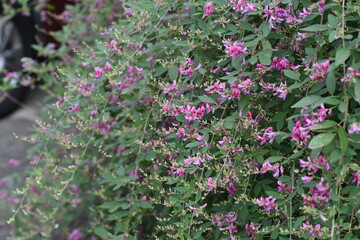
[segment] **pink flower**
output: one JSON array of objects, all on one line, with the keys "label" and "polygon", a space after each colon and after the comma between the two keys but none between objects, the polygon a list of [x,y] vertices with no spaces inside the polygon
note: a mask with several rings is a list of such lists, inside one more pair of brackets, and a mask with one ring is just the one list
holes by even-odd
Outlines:
[{"label": "pink flower", "polygon": [[101,77],[103,74],[103,70],[101,68],[97,67],[95,67],[94,71],[95,69],[95,78],[97,78],[97,79]]},{"label": "pink flower", "polygon": [[278,208],[275,204],[276,198],[275,198],[271,196],[270,196],[266,198],[260,197],[259,199],[255,199],[255,203],[259,205],[261,207],[263,207],[264,211],[271,211],[269,210],[273,209],[277,210]]},{"label": "pink flower", "polygon": [[229,1],[232,5],[232,7],[235,12],[239,12],[243,14],[246,14],[255,11],[255,7],[253,3],[250,2],[252,1],[240,0],[229,0]]},{"label": "pink flower", "polygon": [[68,240],[81,240],[79,239],[83,238],[83,233],[78,229],[74,229],[72,233],[68,236]]},{"label": "pink flower", "polygon": [[303,10],[300,14],[299,12],[299,18],[305,18],[311,14],[312,8],[303,8]]},{"label": "pink flower", "polygon": [[205,162],[205,159],[200,157],[188,157],[190,158],[186,158],[184,161],[184,167],[188,167],[191,163],[192,164],[197,167],[199,167],[201,163]]},{"label": "pink flower", "polygon": [[255,224],[254,222],[250,222],[250,224],[246,224],[245,226],[246,234],[251,238],[249,239],[253,239],[257,237],[256,233],[260,227],[261,226],[256,226],[255,228]]},{"label": "pink flower", "polygon": [[80,106],[81,105],[77,104],[73,106],[67,111],[70,113],[74,113],[79,111],[80,110]]},{"label": "pink flower", "polygon": [[355,183],[353,182],[357,182],[358,187],[360,184],[360,172],[356,172],[353,176],[352,182]]},{"label": "pink flower", "polygon": [[104,69],[108,71],[109,73],[112,69],[111,66],[109,62],[106,62],[105,66],[104,64]]},{"label": "pink flower", "polygon": [[304,183],[305,183],[309,182],[313,180],[313,177],[305,176],[301,177],[301,178],[303,182]]},{"label": "pink flower", "polygon": [[11,159],[8,161],[8,165],[13,167],[17,167],[21,165],[21,162],[19,160]]},{"label": "pink flower", "polygon": [[326,170],[329,170],[330,169],[330,165],[326,159],[321,155],[320,155],[315,159],[315,163],[318,165],[320,165],[325,166]]},{"label": "pink flower", "polygon": [[214,9],[212,8],[214,4],[214,3],[210,1],[211,2],[207,2],[204,8],[204,15],[209,16],[210,16],[214,13]]},{"label": "pink flower", "polygon": [[232,59],[238,58],[239,57],[246,53],[247,53],[247,47],[243,48],[244,42],[241,42],[237,41],[233,42],[222,40],[224,41],[222,41],[226,49],[225,51],[226,53],[227,54],[232,57]]},{"label": "pink flower", "polygon": [[201,68],[201,64],[199,64],[195,69],[194,66],[194,62],[189,58],[188,58],[183,65],[181,65],[178,69],[181,75],[186,76],[190,76],[188,77],[192,78],[193,73]]},{"label": "pink flower", "polygon": [[354,82],[356,81],[355,77],[359,77],[360,75],[360,71],[358,70],[354,70],[353,68],[349,67],[347,70],[351,72],[349,73],[339,81],[343,82],[341,83],[350,82]]},{"label": "pink flower", "polygon": [[288,59],[287,61],[287,59],[283,57],[283,58],[278,59],[278,57],[274,57],[272,61],[272,67],[273,67],[281,71],[285,71],[283,70],[290,68],[290,63]]},{"label": "pink flower", "polygon": [[313,237],[317,235],[320,237],[322,236],[322,233],[320,232],[321,228],[321,226],[322,225],[318,224],[309,232],[311,233],[311,237]]},{"label": "pink flower", "polygon": [[350,134],[357,133],[355,134],[360,134],[360,122],[356,122],[352,123],[348,132]]},{"label": "pink flower", "polygon": [[216,187],[217,181],[212,179],[211,177],[207,179],[207,184],[206,186],[208,190],[214,189],[214,191],[215,193],[217,189]]},{"label": "pink flower", "polygon": [[233,184],[234,183],[230,182],[227,188],[227,190],[230,196],[231,196],[235,193],[237,189],[236,188]]},{"label": "pink flower", "polygon": [[312,71],[310,75],[310,77],[311,79],[316,80],[320,82],[324,82],[328,73],[328,69],[330,64],[330,61],[328,60],[321,63],[318,63],[314,64]]},{"label": "pink flower", "polygon": [[301,159],[299,159],[300,165],[303,168],[307,168],[308,171],[313,171],[315,173],[320,169],[316,167],[312,161],[310,157],[309,158],[308,156],[307,161],[305,161]]},{"label": "pink flower", "polygon": [[185,129],[183,128],[179,128],[178,132],[176,134],[178,137],[179,138],[185,135]]},{"label": "pink flower", "polygon": [[176,82],[176,79],[169,87],[165,88],[163,88],[163,92],[166,94],[173,93],[177,93],[179,89],[179,87]]}]

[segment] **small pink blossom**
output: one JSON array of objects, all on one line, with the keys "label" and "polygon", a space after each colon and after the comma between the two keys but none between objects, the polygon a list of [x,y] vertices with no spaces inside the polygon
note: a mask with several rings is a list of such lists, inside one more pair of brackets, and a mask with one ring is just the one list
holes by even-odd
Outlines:
[{"label": "small pink blossom", "polygon": [[214,5],[214,3],[210,1],[211,2],[207,2],[204,8],[204,15],[209,16],[210,16],[214,13],[214,9],[212,8]]},{"label": "small pink blossom", "polygon": [[201,64],[199,64],[195,69],[194,66],[194,62],[189,58],[188,58],[183,65],[179,66],[178,71],[179,69],[180,74],[184,76],[190,76],[188,77],[192,78],[194,72],[200,69],[201,68]]},{"label": "small pink blossom", "polygon": [[246,53],[247,53],[247,47],[243,48],[244,42],[237,41],[233,42],[222,40],[224,41],[222,41],[226,49],[225,51],[226,53],[227,54],[232,57],[232,59],[238,58],[239,57]]},{"label": "small pink blossom", "polygon": [[81,105],[77,104],[73,106],[67,111],[70,113],[75,113],[79,111],[80,110],[80,106]]},{"label": "small pink blossom", "polygon": [[69,233],[68,240],[78,240],[82,239],[84,235],[83,234],[79,229],[74,229],[70,235]]},{"label": "small pink blossom", "polygon": [[302,183],[307,183],[313,180],[313,177],[307,176],[303,176],[302,178],[301,176],[302,181],[304,182]]},{"label": "small pink blossom", "polygon": [[111,66],[109,62],[106,62],[105,66],[104,64],[104,69],[108,71],[109,73],[112,69]]},{"label": "small pink blossom", "polygon": [[8,165],[14,167],[14,168],[20,166],[21,164],[22,163],[18,160],[14,159],[10,159],[8,162]]},{"label": "small pink blossom", "polygon": [[246,234],[251,238],[249,239],[253,239],[257,237],[257,235],[256,234],[260,227],[261,226],[255,226],[255,223],[254,222],[250,222],[250,224],[246,224],[245,226]]},{"label": "small pink blossom", "polygon": [[351,124],[350,127],[349,131],[347,132],[350,134],[357,133],[355,134],[360,134],[360,122],[355,122]]},{"label": "small pink blossom", "polygon": [[314,64],[312,71],[310,75],[310,77],[311,79],[316,80],[320,82],[324,82],[328,73],[328,69],[330,64],[330,61],[328,60],[321,63],[318,63]]},{"label": "small pink blossom", "polygon": [[95,78],[97,78],[97,79],[101,77],[103,74],[103,70],[101,68],[97,67],[95,67],[94,71],[95,69]]},{"label": "small pink blossom", "polygon": [[215,179],[214,181],[211,177],[207,179],[207,184],[206,186],[208,190],[210,190],[214,189],[214,192],[216,192],[217,188],[216,189],[217,182]]},{"label": "small pink blossom", "polygon": [[273,209],[277,210],[278,208],[275,204],[276,198],[270,196],[266,198],[261,197],[257,199],[255,199],[255,203],[261,207],[263,207],[264,211],[271,211],[269,210]]},{"label": "small pink blossom", "polygon": [[352,183],[356,182],[359,187],[360,183],[360,172],[359,171],[355,173],[354,173],[352,181]]},{"label": "small pink blossom", "polygon": [[354,82],[356,81],[356,77],[360,77],[360,72],[359,70],[355,70],[351,67],[350,66],[347,70],[351,72],[349,73],[347,73],[345,77],[343,77],[340,81],[343,83],[350,82]]}]

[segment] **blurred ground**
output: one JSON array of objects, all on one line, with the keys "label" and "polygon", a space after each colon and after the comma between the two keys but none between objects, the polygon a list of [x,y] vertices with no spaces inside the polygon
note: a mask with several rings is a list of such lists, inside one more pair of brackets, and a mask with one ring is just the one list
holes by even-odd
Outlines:
[{"label": "blurred ground", "polygon": [[[29,159],[26,159],[26,154],[27,148],[32,145],[19,139],[15,138],[14,133],[18,136],[30,136],[32,132],[31,128],[35,125],[35,121],[38,117],[43,104],[43,100],[46,96],[46,93],[40,90],[31,90],[28,94],[24,104],[26,105],[6,118],[0,120],[0,179],[11,174],[21,174],[29,164]],[[8,225],[0,225],[0,240],[5,240],[10,230]],[[9,166],[8,163],[11,158],[21,162],[20,166],[16,167]],[[0,219],[2,214],[0,212]]]}]

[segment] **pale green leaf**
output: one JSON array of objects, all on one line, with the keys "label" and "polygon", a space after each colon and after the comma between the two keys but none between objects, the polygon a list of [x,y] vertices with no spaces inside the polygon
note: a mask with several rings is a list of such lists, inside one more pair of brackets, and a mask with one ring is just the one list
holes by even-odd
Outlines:
[{"label": "pale green leaf", "polygon": [[309,144],[309,148],[312,149],[320,148],[326,146],[331,143],[334,139],[336,135],[337,134],[331,133],[325,133],[317,135],[316,136],[312,138]]}]

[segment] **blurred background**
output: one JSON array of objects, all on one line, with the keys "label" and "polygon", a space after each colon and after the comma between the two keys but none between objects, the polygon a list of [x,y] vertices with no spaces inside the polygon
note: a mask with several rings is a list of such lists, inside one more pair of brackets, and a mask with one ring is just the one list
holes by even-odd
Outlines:
[{"label": "blurred background", "polygon": [[[29,137],[33,133],[32,129],[35,124],[35,120],[39,117],[43,104],[46,93],[40,90],[33,90],[28,92],[26,100],[21,107],[10,115],[0,119],[0,187],[0,197],[10,203],[16,203],[17,200],[2,190],[3,183],[8,177],[12,177],[20,179],[20,177],[24,172],[26,168],[30,165],[30,159],[27,158],[27,150],[31,145],[31,144],[14,136],[23,137]],[[10,226],[3,222],[4,219],[1,219],[0,230],[0,240],[6,239],[11,230]],[[2,217],[0,213],[0,218]]]}]

